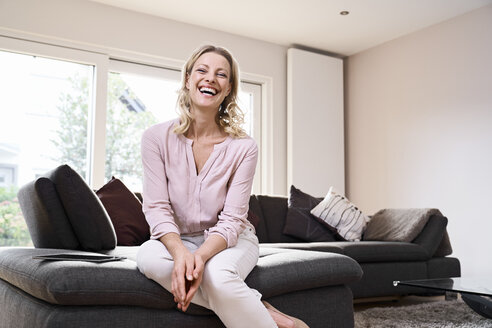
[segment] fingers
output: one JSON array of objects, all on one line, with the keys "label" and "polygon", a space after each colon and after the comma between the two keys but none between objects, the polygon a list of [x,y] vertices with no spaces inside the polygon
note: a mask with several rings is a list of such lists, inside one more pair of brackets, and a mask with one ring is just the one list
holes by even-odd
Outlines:
[{"label": "fingers", "polygon": [[193,255],[191,253],[190,255],[192,256],[188,256],[186,259],[186,279],[190,281],[193,280],[193,271],[195,267],[195,260]]},{"label": "fingers", "polygon": [[185,303],[186,297],[188,293],[194,273],[195,265],[195,259],[194,255],[188,252],[175,259],[172,280],[172,288],[171,290],[174,297],[174,301],[178,304],[178,309],[181,309]]},{"label": "fingers", "polygon": [[176,283],[177,281],[177,294],[179,302],[183,302],[185,298],[186,292],[185,283],[185,279],[184,274],[185,273],[181,272],[177,275]]},{"label": "fingers", "polygon": [[190,304],[201,283],[201,277],[200,275],[199,279],[195,279],[190,282],[189,289],[186,295],[186,297],[184,303],[181,308],[182,312],[186,311]]},{"label": "fingers", "polygon": [[175,261],[172,279],[172,288],[171,290],[174,297],[174,300],[177,304],[177,308],[183,311],[186,311],[190,304],[192,299],[199,287],[201,282],[204,269],[204,262],[201,256],[189,253],[182,255],[179,259],[175,259]]},{"label": "fingers", "polygon": [[198,289],[201,283],[203,275],[204,267],[204,262],[201,256],[194,254],[194,269],[192,273],[193,275],[193,280],[188,281],[189,288],[187,291],[186,297],[183,305],[181,309],[182,311],[186,311],[191,302],[191,301]]},{"label": "fingers", "polygon": [[171,290],[174,297],[175,302],[179,303],[183,303],[186,295],[185,284],[185,265],[186,265],[184,261],[177,261],[174,265],[173,275],[172,276],[172,288]]},{"label": "fingers", "polygon": [[204,270],[204,262],[200,255],[195,255],[194,257],[195,263],[195,267],[193,271],[193,278],[196,279],[200,278],[200,280]]}]

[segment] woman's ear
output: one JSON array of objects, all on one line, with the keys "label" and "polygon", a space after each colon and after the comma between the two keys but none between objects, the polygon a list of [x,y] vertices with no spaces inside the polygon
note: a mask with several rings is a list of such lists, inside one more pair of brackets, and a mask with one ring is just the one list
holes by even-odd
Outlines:
[{"label": "woman's ear", "polygon": [[190,90],[188,89],[190,89],[189,86],[189,73],[186,73],[185,84],[186,89]]},{"label": "woman's ear", "polygon": [[232,84],[230,81],[229,83],[226,90],[226,97],[229,95],[232,89]]}]

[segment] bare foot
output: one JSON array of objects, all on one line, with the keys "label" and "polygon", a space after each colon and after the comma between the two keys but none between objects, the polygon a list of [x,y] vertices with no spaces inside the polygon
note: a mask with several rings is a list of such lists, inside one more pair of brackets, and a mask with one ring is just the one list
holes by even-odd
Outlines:
[{"label": "bare foot", "polygon": [[267,309],[275,323],[277,324],[278,328],[295,328],[295,324],[293,320],[292,320],[288,317],[272,309],[267,308]]},{"label": "bare foot", "polygon": [[271,316],[279,328],[309,328],[304,322],[296,318],[287,315],[283,313],[277,309],[267,302],[266,301],[262,301],[266,308],[269,312]]}]

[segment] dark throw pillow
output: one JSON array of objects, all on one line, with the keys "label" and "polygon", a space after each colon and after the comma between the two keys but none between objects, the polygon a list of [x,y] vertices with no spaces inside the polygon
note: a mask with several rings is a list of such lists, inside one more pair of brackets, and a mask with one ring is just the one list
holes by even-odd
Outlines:
[{"label": "dark throw pillow", "polygon": [[253,225],[255,229],[257,229],[260,223],[260,219],[257,214],[255,214],[251,209],[248,211],[248,215],[247,218],[249,222]]},{"label": "dark throw pillow", "polygon": [[62,165],[46,174],[46,175],[54,184],[69,220],[75,234],[83,250],[94,251],[113,249],[116,245],[116,235],[113,226],[109,217],[101,202],[97,196],[85,182],[83,178],[68,165]]},{"label": "dark throw pillow", "polygon": [[142,204],[135,194],[128,189],[121,180],[113,177],[110,181],[97,191],[96,193],[107,211],[112,222],[116,233],[118,246],[138,246],[150,239],[150,229],[148,224],[142,211]]},{"label": "dark throw pillow", "polygon": [[49,179],[45,177],[41,177],[23,186],[18,193],[18,197],[21,209],[29,230],[33,243],[36,248],[51,248],[74,249],[79,249],[79,243],[56,190],[53,182]]},{"label": "dark throw pillow", "polygon": [[305,193],[291,185],[291,187],[288,202],[288,207],[286,221],[284,228],[283,233],[309,242],[321,242],[343,240],[336,232],[320,223],[310,212],[312,208],[319,204],[321,200]]}]

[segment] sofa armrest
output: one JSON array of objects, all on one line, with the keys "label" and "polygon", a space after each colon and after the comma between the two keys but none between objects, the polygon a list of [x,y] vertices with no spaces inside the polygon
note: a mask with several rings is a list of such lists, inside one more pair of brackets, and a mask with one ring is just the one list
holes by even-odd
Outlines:
[{"label": "sofa armrest", "polygon": [[446,217],[438,215],[432,215],[420,233],[412,242],[419,245],[427,251],[429,258],[433,257],[441,243],[446,233],[446,228],[448,221]]}]

